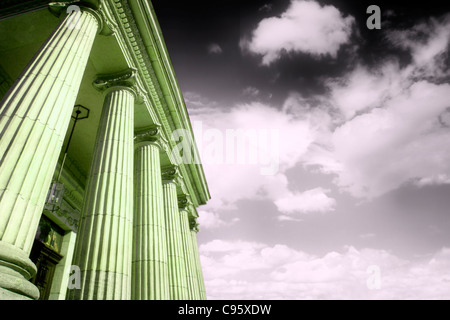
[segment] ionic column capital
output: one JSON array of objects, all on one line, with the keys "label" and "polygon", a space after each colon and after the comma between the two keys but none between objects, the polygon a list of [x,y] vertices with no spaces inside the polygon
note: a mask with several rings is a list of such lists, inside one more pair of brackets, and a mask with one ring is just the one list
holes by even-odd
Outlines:
[{"label": "ionic column capital", "polygon": [[128,68],[128,69],[115,73],[98,75],[96,79],[93,83],[93,87],[100,91],[105,93],[105,95],[112,91],[119,90],[127,90],[131,92],[134,96],[138,103],[142,103],[145,99],[146,91],[138,84],[137,77],[137,70],[134,68]]},{"label": "ionic column capital", "polygon": [[155,125],[135,132],[135,139],[134,137],[135,144],[135,148],[137,148],[150,144],[157,146],[161,150],[165,149],[168,142],[161,134],[161,128],[159,125]]},{"label": "ionic column capital", "polygon": [[197,233],[199,232],[199,223],[197,222],[197,218],[193,217],[190,217],[189,222],[189,226],[191,231],[193,231]]},{"label": "ionic column capital", "polygon": [[[96,19],[98,24],[97,34],[109,35],[115,32],[108,27],[112,24],[106,19],[106,16],[100,6],[96,7],[90,4],[84,2],[82,3],[76,0],[71,1],[63,2],[49,2],[49,10],[52,14],[61,19],[65,18],[65,16],[78,12],[86,12],[91,14]],[[75,14],[73,18],[70,22],[73,29],[80,28],[79,21]],[[104,22],[108,21],[108,23]]]},{"label": "ionic column capital", "polygon": [[178,206],[180,210],[184,210],[189,211],[188,207],[193,204],[191,200],[189,195],[185,194],[178,194],[177,196],[178,202]]},{"label": "ionic column capital", "polygon": [[174,183],[179,184],[181,178],[181,174],[179,172],[178,166],[174,165],[170,165],[166,166],[161,167],[161,175],[163,183],[170,183],[170,182]]}]

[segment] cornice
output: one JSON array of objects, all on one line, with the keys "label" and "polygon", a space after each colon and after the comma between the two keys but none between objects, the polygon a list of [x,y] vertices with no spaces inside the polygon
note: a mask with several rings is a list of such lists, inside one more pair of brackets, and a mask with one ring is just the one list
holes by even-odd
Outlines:
[{"label": "cornice", "polygon": [[[144,85],[147,89],[148,95],[157,113],[164,137],[170,137],[172,132],[177,129],[184,129],[186,126],[181,125],[177,119],[180,112],[179,107],[177,111],[170,109],[166,101],[166,97],[163,92],[159,84],[159,80],[152,65],[147,48],[144,44],[132,10],[129,6],[127,1],[119,0],[107,0],[108,6],[103,6],[111,11],[111,15],[116,18],[118,26],[116,33],[116,37],[120,35],[123,39],[134,63],[137,69],[139,75],[143,80]],[[210,198],[201,165],[195,164],[180,164],[179,169],[183,177],[187,179],[185,182],[185,186],[191,194],[196,205],[204,204]],[[173,163],[180,163],[170,151],[175,147],[176,142],[165,138],[168,142],[166,150],[170,161]],[[149,36],[154,37],[153,32],[159,35],[160,31],[154,30]],[[189,122],[188,128],[192,135],[192,129]],[[204,187],[199,187],[198,181],[201,181]],[[175,78],[174,85],[179,89]],[[162,61],[163,57],[159,56],[157,58]],[[201,169],[201,173],[195,172]],[[192,173],[194,170],[196,177]],[[157,49],[154,53],[158,54]],[[190,169],[186,170],[189,165]]]},{"label": "cornice", "polygon": [[[156,110],[160,124],[161,122],[164,131],[171,127],[165,115],[164,108],[164,100],[162,92],[160,88],[154,71],[151,65],[151,61],[147,55],[137,27],[130,9],[126,1],[120,0],[105,0],[103,10],[108,11],[107,15],[114,18],[117,24],[116,33],[116,37],[120,38],[127,49],[127,51],[130,56],[132,65],[136,68],[137,72],[142,80],[143,84],[146,88],[147,94],[150,99],[152,105]],[[164,132],[166,136],[169,136],[169,132]]]},{"label": "cornice", "polygon": [[[160,67],[162,74],[159,80],[168,84],[167,86],[169,93],[168,97],[172,100],[173,106],[176,110],[170,110],[171,115],[176,115],[173,119],[176,125],[176,129],[188,129],[191,135],[191,141],[195,141],[193,134],[191,125],[183,97],[172,65],[154,9],[150,1],[142,0],[137,0],[129,3],[134,11],[134,14],[139,16],[139,21],[144,21],[139,24],[140,28],[144,30],[150,37],[151,44],[145,46],[149,55],[158,57],[157,63]],[[189,163],[181,168],[189,177],[189,179],[197,191],[196,196],[198,196],[200,202],[205,203],[210,197],[208,188],[202,165],[197,163]],[[193,152],[195,153],[193,158],[198,159],[199,157],[196,144],[194,144]]]}]

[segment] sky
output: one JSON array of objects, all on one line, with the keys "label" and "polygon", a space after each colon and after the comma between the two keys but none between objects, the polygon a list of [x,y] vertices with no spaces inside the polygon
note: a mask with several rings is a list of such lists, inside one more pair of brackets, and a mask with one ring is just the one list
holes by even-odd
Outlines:
[{"label": "sky", "polygon": [[[207,204],[198,208],[200,228],[198,242],[208,299],[450,299],[450,5],[443,2],[425,1],[418,7],[406,1],[323,1],[315,0],[179,2],[152,0],[190,117],[212,198]],[[367,21],[374,12],[366,9],[373,4],[380,8],[380,28],[368,28]]]}]

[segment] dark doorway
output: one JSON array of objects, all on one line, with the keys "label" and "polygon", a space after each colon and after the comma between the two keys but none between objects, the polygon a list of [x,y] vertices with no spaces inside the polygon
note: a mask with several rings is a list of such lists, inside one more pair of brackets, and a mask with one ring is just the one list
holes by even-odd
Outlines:
[{"label": "dark doorway", "polygon": [[48,300],[50,294],[54,273],[57,265],[63,257],[59,252],[61,248],[63,234],[64,234],[63,230],[46,217],[43,215],[41,218],[34,242],[34,244],[30,254],[30,258],[35,264],[37,268],[37,273],[30,281],[37,286],[40,292],[40,296],[39,300]]}]

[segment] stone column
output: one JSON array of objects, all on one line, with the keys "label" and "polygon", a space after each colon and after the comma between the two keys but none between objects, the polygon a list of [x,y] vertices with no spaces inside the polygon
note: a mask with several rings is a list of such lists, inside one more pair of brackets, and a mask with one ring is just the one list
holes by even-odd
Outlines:
[{"label": "stone column", "polygon": [[135,135],[135,194],[133,232],[132,282],[132,300],[169,300],[169,289],[166,221],[164,217],[163,194],[160,161],[160,149],[158,133],[158,129],[156,128]]},{"label": "stone column", "polygon": [[198,249],[197,236],[197,232],[199,231],[198,227],[198,223],[196,221],[192,221],[191,224],[191,232],[190,230],[191,235],[192,247],[194,252],[195,260],[196,272],[198,284],[199,293],[200,297],[201,300],[205,300],[207,299],[202,270],[200,258]]},{"label": "stone column", "polygon": [[182,236],[181,221],[179,215],[177,195],[177,184],[176,179],[178,178],[176,166],[162,169],[164,207],[167,231],[168,258],[169,282],[169,299],[176,300],[183,300],[188,299],[187,277]]},{"label": "stone column", "polygon": [[194,249],[192,243],[189,224],[189,212],[188,208],[189,202],[184,196],[179,200],[180,212],[180,220],[182,232],[183,248],[184,248],[186,265],[187,276],[188,294],[188,299],[193,300],[200,300],[200,293],[198,285],[197,274]]},{"label": "stone column", "polygon": [[133,71],[127,71],[120,75],[104,76],[94,82],[99,89],[107,88],[105,99],[92,159],[81,217],[80,228],[78,234],[73,264],[79,266],[81,273],[81,288],[70,290],[69,299],[108,300],[116,299],[125,300],[131,298],[131,265],[132,243],[133,191],[134,107],[135,91],[131,89],[134,75]]},{"label": "stone column", "polygon": [[88,8],[81,11],[74,11],[63,20],[56,30],[45,43],[2,100],[0,108],[0,299],[36,299],[39,293],[37,289],[27,281],[35,272],[35,266],[28,258],[47,194],[69,123],[82,78],[93,43],[101,22],[95,12]]}]

